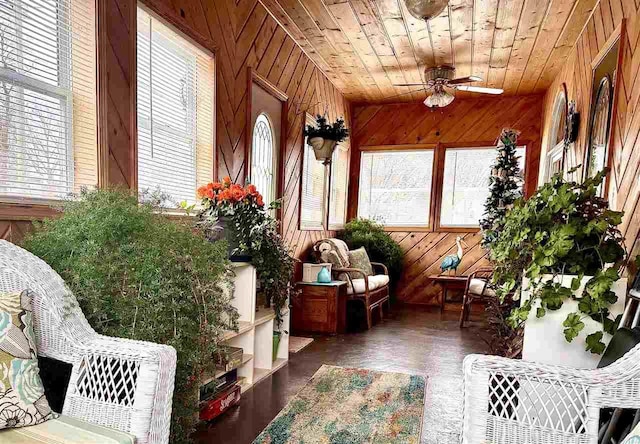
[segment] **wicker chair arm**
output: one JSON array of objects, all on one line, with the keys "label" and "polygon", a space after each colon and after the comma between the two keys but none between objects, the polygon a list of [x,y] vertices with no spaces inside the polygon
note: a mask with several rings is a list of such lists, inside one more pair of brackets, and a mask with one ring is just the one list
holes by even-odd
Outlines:
[{"label": "wicker chair arm", "polygon": [[384,275],[389,275],[388,268],[387,266],[382,263],[376,262],[371,262],[371,265],[374,267],[379,267],[383,269]]},{"label": "wicker chair arm", "polygon": [[349,286],[355,291],[352,280],[352,276],[348,273],[356,273],[361,275],[364,280],[365,288],[365,294],[369,294],[369,289],[368,278],[364,271],[359,269],[353,268],[337,268],[333,267],[331,271],[338,273],[345,273],[348,278]]},{"label": "wicker chair arm", "polygon": [[[98,335],[75,351],[74,363],[63,411],[64,414],[78,418],[97,424],[106,424],[134,434],[139,442],[164,443],[168,441],[176,365],[176,350],[170,346],[140,341]],[[94,415],[91,406],[99,402],[104,406],[112,405],[114,413],[122,418],[114,424],[114,418],[103,418]]]}]

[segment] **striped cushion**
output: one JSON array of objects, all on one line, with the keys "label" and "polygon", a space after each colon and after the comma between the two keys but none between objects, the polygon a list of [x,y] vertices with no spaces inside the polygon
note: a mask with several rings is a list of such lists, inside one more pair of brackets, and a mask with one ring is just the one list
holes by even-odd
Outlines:
[{"label": "striped cushion", "polygon": [[66,416],[61,417],[33,426],[11,429],[0,430],[0,443],[5,444],[92,444],[98,443],[103,444],[135,444],[135,437],[127,433],[112,429],[92,424]]}]

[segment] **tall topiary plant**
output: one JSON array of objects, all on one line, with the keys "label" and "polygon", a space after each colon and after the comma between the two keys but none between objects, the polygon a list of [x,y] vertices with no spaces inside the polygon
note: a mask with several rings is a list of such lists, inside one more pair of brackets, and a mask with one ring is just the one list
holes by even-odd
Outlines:
[{"label": "tall topiary plant", "polygon": [[83,191],[79,199],[66,202],[61,217],[36,224],[34,232],[24,239],[24,247],[47,262],[61,275],[74,293],[87,319],[98,333],[171,345],[177,349],[177,367],[172,416],[171,439],[173,443],[188,442],[197,420],[199,383],[205,374],[214,370],[213,356],[225,330],[237,328],[237,312],[231,305],[232,292],[225,291],[231,284],[227,263],[227,246],[225,242],[211,243],[189,225],[178,224],[157,213],[150,203],[140,205],[136,196],[125,190]]},{"label": "tall topiary plant", "polygon": [[496,161],[492,169],[489,181],[490,193],[485,202],[485,211],[480,223],[483,234],[483,239],[482,243],[485,248],[489,248],[496,238],[502,227],[505,214],[522,195],[523,178],[516,149],[517,145],[518,132],[511,129],[504,129],[498,140]]}]

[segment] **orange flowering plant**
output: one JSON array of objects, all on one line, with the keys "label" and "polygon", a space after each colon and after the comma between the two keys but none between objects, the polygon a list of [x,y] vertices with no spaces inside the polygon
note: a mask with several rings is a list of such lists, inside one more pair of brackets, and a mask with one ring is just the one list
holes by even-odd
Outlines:
[{"label": "orange flowering plant", "polygon": [[262,197],[255,185],[249,184],[244,187],[233,183],[229,177],[225,177],[221,182],[210,183],[199,188],[197,194],[201,197],[202,205],[199,215],[199,222],[210,240],[217,240],[224,236],[230,243],[229,251],[231,256],[241,255],[250,260],[255,267],[267,300],[271,302],[276,314],[276,321],[279,327],[282,321],[282,314],[289,296],[295,261],[279,232],[277,220],[271,216],[268,210],[280,207],[279,201],[275,201],[266,208]]}]

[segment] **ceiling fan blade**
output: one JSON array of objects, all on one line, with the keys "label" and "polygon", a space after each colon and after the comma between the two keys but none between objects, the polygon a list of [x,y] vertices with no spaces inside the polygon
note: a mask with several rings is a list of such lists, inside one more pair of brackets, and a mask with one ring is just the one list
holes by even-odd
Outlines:
[{"label": "ceiling fan blade", "polygon": [[456,89],[464,91],[480,93],[496,95],[502,94],[504,91],[504,89],[483,87],[467,85],[460,85],[455,87]]},{"label": "ceiling fan blade", "polygon": [[400,87],[417,86],[421,86],[428,87],[428,85],[424,83],[407,83],[405,84],[393,84],[393,86]]},{"label": "ceiling fan blade", "polygon": [[475,76],[466,76],[468,77],[464,77],[450,80],[448,83],[449,85],[453,85],[467,83],[482,81],[483,80],[481,77]]}]

